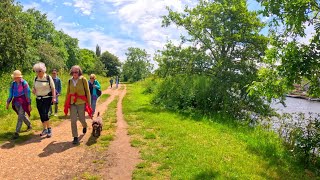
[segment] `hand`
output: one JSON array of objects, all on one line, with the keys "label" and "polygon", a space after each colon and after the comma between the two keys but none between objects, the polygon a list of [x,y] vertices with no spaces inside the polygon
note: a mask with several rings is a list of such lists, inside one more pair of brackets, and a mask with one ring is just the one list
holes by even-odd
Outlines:
[{"label": "hand", "polygon": [[93,85],[94,88],[96,88],[96,85]]},{"label": "hand", "polygon": [[6,104],[6,109],[10,108],[9,107],[9,103]]},{"label": "hand", "polygon": [[36,94],[36,91],[33,87],[32,92],[34,94]]},{"label": "hand", "polygon": [[52,103],[56,103],[56,97],[53,97],[52,99]]}]

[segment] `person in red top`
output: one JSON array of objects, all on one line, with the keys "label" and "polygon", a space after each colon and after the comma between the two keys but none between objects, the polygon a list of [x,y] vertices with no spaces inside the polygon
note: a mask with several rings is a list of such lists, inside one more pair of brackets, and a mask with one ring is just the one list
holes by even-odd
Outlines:
[{"label": "person in red top", "polygon": [[81,123],[83,127],[83,133],[84,135],[87,131],[87,124],[85,118],[85,112],[86,110],[91,118],[92,116],[92,111],[90,103],[91,101],[91,97],[88,84],[86,78],[82,75],[82,71],[80,67],[80,66],[76,65],[71,68],[70,73],[72,77],[68,82],[66,97],[64,108],[65,115],[67,115],[70,108],[71,129],[72,129],[73,140],[73,144],[79,144],[78,132],[77,127],[77,117]]}]

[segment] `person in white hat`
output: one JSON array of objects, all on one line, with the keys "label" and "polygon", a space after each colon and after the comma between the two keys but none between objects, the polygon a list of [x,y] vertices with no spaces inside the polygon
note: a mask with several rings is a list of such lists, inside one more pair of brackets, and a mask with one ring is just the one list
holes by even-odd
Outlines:
[{"label": "person in white hat", "polygon": [[24,122],[27,126],[27,131],[31,130],[32,128],[30,121],[26,115],[26,113],[30,116],[31,108],[30,89],[28,83],[22,78],[22,74],[19,70],[15,70],[12,75],[13,80],[14,80],[11,84],[9,91],[9,97],[7,100],[6,109],[8,109],[10,103],[12,100],[12,107],[17,114],[18,115],[18,119],[16,127],[16,131],[13,137],[13,139],[17,139],[22,126],[22,122]]},{"label": "person in white hat", "polygon": [[52,136],[52,131],[51,126],[49,122],[50,118],[48,113],[51,106],[51,103],[55,103],[56,101],[55,85],[53,80],[51,76],[47,74],[46,73],[46,67],[44,63],[40,62],[38,63],[37,63],[33,66],[33,70],[36,72],[37,76],[35,77],[34,84],[32,91],[36,96],[36,103],[37,107],[43,127],[43,131],[40,134],[40,136],[45,136],[49,138]]}]

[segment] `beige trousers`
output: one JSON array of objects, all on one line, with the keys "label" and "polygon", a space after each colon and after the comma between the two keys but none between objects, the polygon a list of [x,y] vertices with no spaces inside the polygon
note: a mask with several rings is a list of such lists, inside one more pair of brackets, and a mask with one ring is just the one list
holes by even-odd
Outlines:
[{"label": "beige trousers", "polygon": [[85,104],[77,105],[72,104],[70,108],[71,127],[72,131],[72,136],[74,137],[78,137],[77,123],[77,119],[79,116],[79,121],[80,121],[84,129],[85,127],[86,129],[87,125],[85,118]]}]

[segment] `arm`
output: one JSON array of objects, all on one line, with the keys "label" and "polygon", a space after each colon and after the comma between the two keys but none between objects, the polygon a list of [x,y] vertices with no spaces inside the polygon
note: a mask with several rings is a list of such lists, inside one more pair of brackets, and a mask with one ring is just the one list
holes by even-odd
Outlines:
[{"label": "arm", "polygon": [[96,84],[95,84],[97,89],[99,89],[100,91],[101,87],[100,83],[96,80]]},{"label": "arm", "polygon": [[24,81],[23,87],[25,96],[29,105],[31,104],[31,93],[30,88],[27,82],[28,81]]},{"label": "arm", "polygon": [[90,93],[89,86],[85,77],[82,78],[83,83],[86,96],[87,96],[88,103],[91,107],[91,94]]},{"label": "arm", "polygon": [[51,76],[50,77],[48,74],[51,87],[52,97],[52,102],[55,102],[56,100],[56,94],[55,85],[53,80]]},{"label": "arm", "polygon": [[58,87],[56,87],[58,94],[62,94],[61,93],[62,88],[61,79],[58,79]]},{"label": "arm", "polygon": [[65,103],[67,103],[67,101],[70,91],[70,80],[71,82],[70,78],[68,81],[67,90],[65,98]]},{"label": "arm", "polygon": [[7,100],[6,109],[8,109],[8,107],[11,101],[12,101],[13,95],[13,83],[15,82],[12,82],[10,87],[9,90],[9,96]]}]

